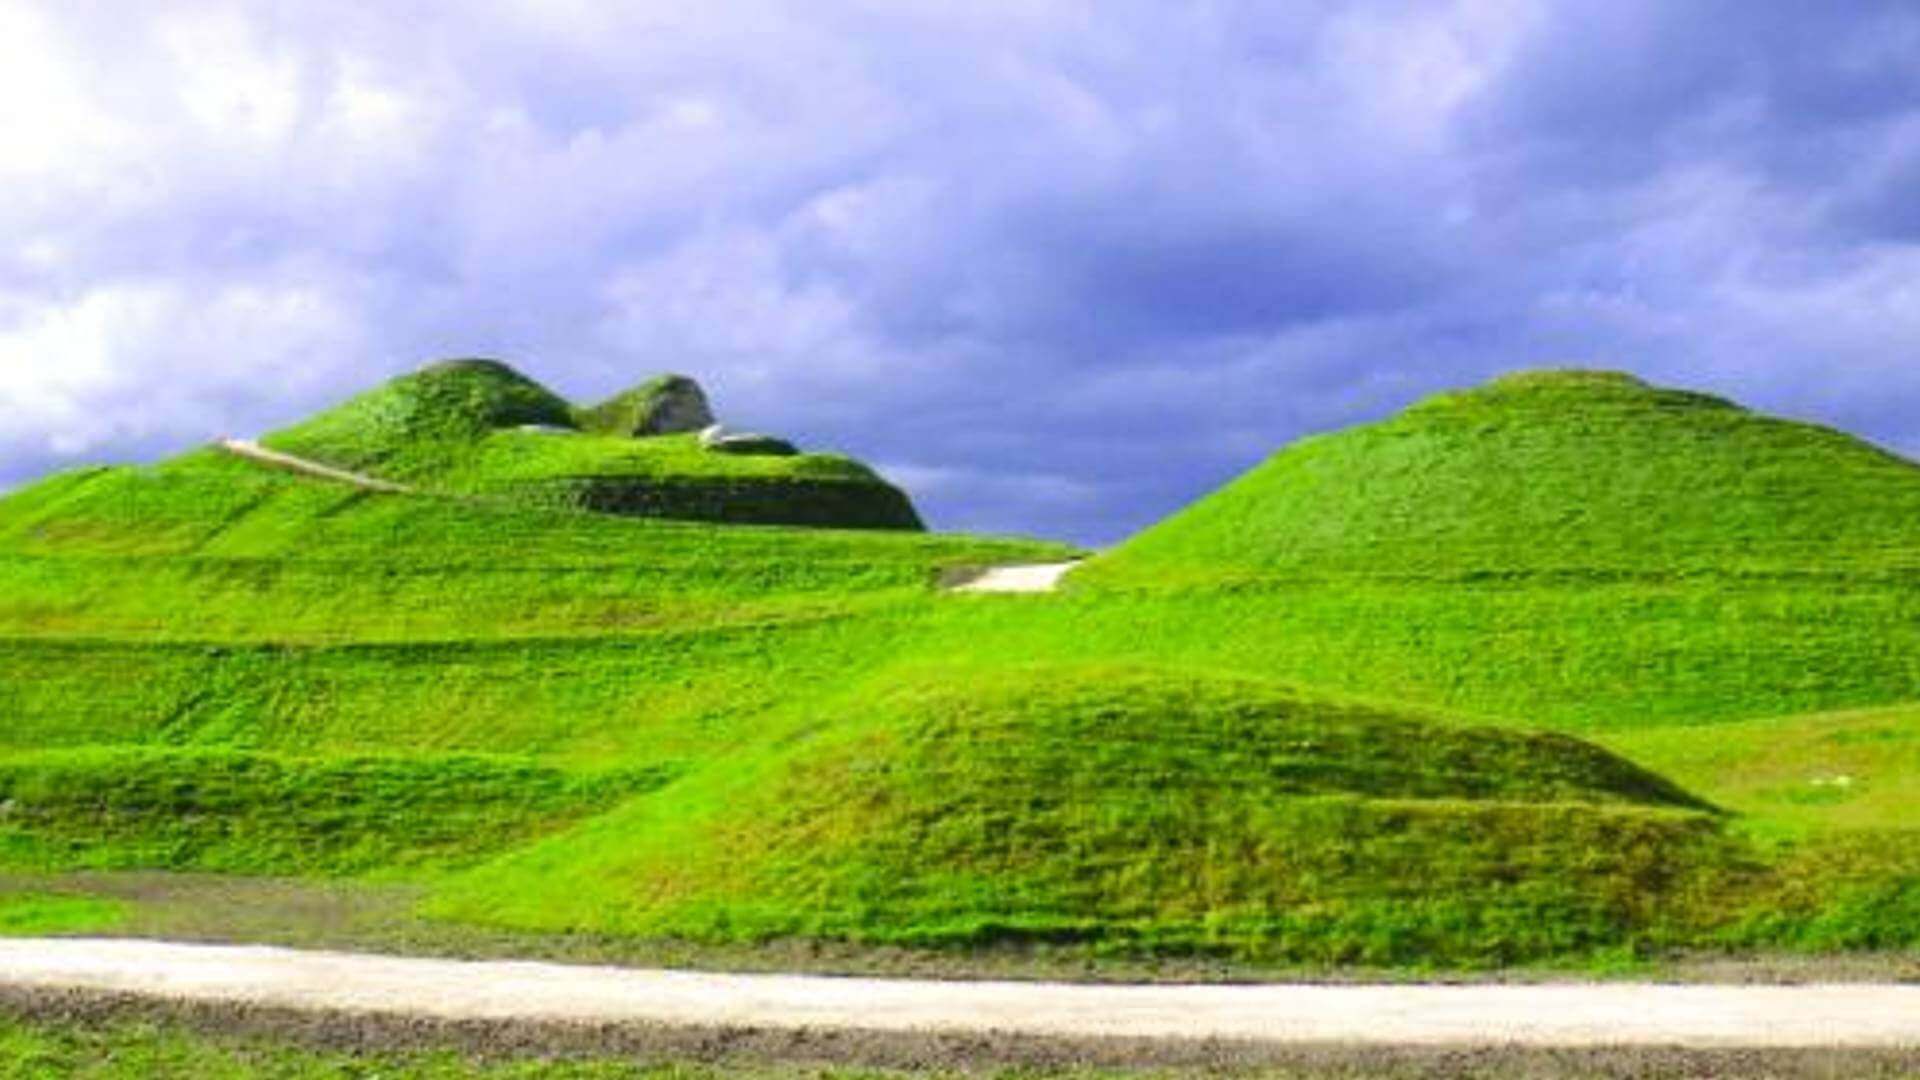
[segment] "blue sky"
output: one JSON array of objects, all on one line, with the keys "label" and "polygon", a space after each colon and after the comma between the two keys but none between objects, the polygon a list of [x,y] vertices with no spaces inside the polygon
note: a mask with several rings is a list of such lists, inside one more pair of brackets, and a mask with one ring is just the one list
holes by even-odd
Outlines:
[{"label": "blue sky", "polygon": [[1300,434],[1373,418],[1434,390],[1533,365],[1610,366],[1854,430],[1913,455],[1920,440],[1920,4],[1686,0],[1267,3],[477,0],[379,3],[0,0],[0,485],[76,462],[153,458],[219,435],[262,432],[435,356],[498,355],[579,400],[669,369],[700,377],[727,420],[868,458],[909,488],[937,525],[1110,541],[1183,505]]}]

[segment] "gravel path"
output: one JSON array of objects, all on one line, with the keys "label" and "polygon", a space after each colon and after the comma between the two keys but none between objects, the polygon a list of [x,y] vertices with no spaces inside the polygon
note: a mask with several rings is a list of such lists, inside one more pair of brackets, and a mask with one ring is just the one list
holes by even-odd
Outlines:
[{"label": "gravel path", "polygon": [[1054,591],[1068,571],[1078,565],[1078,560],[1058,563],[1008,565],[988,568],[977,576],[953,587],[951,591],[963,593],[1041,593]]},{"label": "gravel path", "polygon": [[222,439],[218,445],[228,452],[269,466],[316,477],[346,483],[365,490],[392,493],[406,493],[412,491],[408,487],[365,475],[335,468],[307,459],[271,450],[252,440]]},{"label": "gravel path", "polygon": [[521,962],[471,962],[126,940],[0,939],[0,987],[127,993],[177,1001],[405,1015],[436,1019],[730,1026],[766,1029],[1239,1040],[1267,1043],[1347,1043],[1389,1045],[1511,1044],[1536,1046],[1827,1047],[1920,1048],[1920,985],[1739,986],[1619,984],[1336,986],[1079,985],[1046,983],[949,982],[673,972]]}]

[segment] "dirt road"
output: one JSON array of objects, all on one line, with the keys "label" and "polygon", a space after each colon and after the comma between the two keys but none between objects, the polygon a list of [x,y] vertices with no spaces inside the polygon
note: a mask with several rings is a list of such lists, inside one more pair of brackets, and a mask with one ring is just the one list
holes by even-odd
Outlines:
[{"label": "dirt road", "polygon": [[1920,985],[1738,986],[1618,984],[1331,986],[1080,985],[1045,983],[950,982],[672,972],[520,962],[470,962],[123,940],[0,939],[0,987],[128,993],[166,999],[335,1012],[379,1012],[437,1019],[618,1023],[883,1032],[951,1032],[1054,1036],[1398,1045],[1502,1044],[1567,1047],[1920,1047]]}]

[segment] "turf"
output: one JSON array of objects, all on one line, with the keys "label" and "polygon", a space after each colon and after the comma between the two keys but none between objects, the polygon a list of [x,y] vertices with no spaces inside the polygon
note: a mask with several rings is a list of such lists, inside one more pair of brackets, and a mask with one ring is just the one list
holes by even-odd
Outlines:
[{"label": "turf", "polygon": [[415,494],[374,494],[203,450],[156,465],[69,472],[0,499],[0,774],[16,807],[0,824],[0,864],[33,871],[158,868],[415,882],[437,917],[509,933],[591,933],[741,944],[781,937],[946,949],[1056,945],[1107,956],[1222,955],[1253,963],[1475,968],[1517,963],[1606,964],[1667,949],[1892,949],[1920,946],[1920,851],[1903,812],[1916,795],[1911,702],[1920,701],[1920,471],[1850,438],[1612,375],[1536,374],[1428,402],[1382,424],[1313,439],[1071,575],[1064,593],[1033,596],[948,596],[936,583],[958,567],[1072,558],[1066,545],[888,530],[749,526],[596,513],[580,498],[509,489],[582,473],[659,485],[696,461],[711,480],[854,482],[869,473],[845,459],[704,456],[690,440],[519,430],[525,422],[572,430],[572,407],[506,368],[464,363],[400,381],[287,433],[280,446],[423,485]]},{"label": "turf", "polygon": [[116,748],[19,754],[0,758],[0,867],[17,870],[145,868],[291,874],[403,873],[459,866],[546,834],[667,781],[671,775],[652,770],[579,775],[515,760],[468,756],[344,757],[310,760],[227,750],[161,750]]},{"label": "turf", "polygon": [[51,934],[83,932],[96,933],[116,928],[124,917],[124,905],[97,897],[28,892],[0,891],[0,936],[43,936]]},{"label": "turf", "polygon": [[1433,397],[1387,421],[1297,442],[1228,486],[1127,542],[1098,562],[1089,575],[1113,582],[1349,575],[1395,579],[1491,580],[1561,576],[1580,582],[1635,577],[1668,579],[1756,574],[1911,585],[1920,568],[1913,523],[1920,511],[1920,467],[1837,431],[1758,415],[1715,397],[1652,387],[1624,374],[1538,371],[1505,377],[1480,389]]},{"label": "turf", "polygon": [[638,421],[655,392],[649,385],[590,410],[579,410],[525,376],[496,361],[467,360],[439,363],[398,379],[262,440],[272,449],[429,491],[531,505],[688,520],[858,528],[921,530],[921,520],[907,497],[860,463],[838,455],[736,455],[704,450],[693,435],[632,436],[616,430],[621,421]]},{"label": "turf", "polygon": [[1478,727],[1301,695],[1260,683],[1127,668],[1037,666],[990,675],[930,668],[861,688],[839,704],[839,722],[799,733],[457,883],[438,909],[449,915],[547,929],[581,926],[713,941],[809,935],[911,945],[976,946],[1009,940],[1086,941],[1115,952],[1209,952],[1286,962],[1483,966],[1633,944],[1748,872],[1741,850],[1702,801],[1634,765],[1569,737]]}]

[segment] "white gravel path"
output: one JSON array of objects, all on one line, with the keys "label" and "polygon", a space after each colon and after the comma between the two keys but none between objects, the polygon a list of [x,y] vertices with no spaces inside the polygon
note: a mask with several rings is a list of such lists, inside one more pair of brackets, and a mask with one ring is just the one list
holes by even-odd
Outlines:
[{"label": "white gravel path", "polygon": [[951,591],[961,593],[1041,593],[1055,591],[1067,572],[1079,564],[1077,560],[1057,563],[1008,565],[989,568],[977,576],[954,587]]},{"label": "white gravel path", "polygon": [[193,1001],[475,1020],[563,1021],[914,1033],[955,1032],[1078,1037],[1113,1036],[1398,1045],[1511,1044],[1545,1046],[1826,1047],[1920,1047],[1920,985],[1819,985],[1797,986],[1601,984],[1342,986],[1272,985],[1104,985],[924,981],[674,972],[522,962],[471,962],[129,940],[0,939],[0,984],[26,988],[108,991]]},{"label": "white gravel path", "polygon": [[325,479],[346,483],[365,490],[392,493],[406,493],[412,490],[405,486],[365,475],[335,468],[307,459],[269,449],[252,440],[227,438],[220,440],[218,445],[229,453],[277,468]]}]

